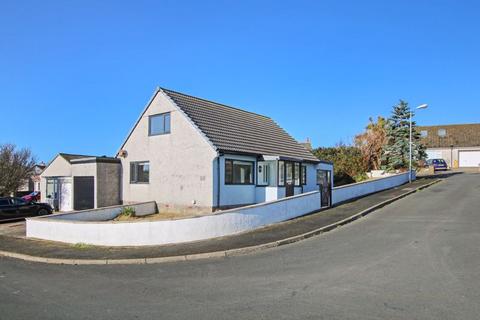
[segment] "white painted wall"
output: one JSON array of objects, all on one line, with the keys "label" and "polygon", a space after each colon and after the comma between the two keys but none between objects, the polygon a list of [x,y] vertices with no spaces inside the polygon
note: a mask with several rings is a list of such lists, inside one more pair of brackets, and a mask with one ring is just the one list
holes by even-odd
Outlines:
[{"label": "white painted wall", "polygon": [[[344,186],[334,187],[332,191],[332,202],[334,205],[339,203],[363,196],[369,194],[388,189],[395,187],[408,182],[408,172],[377,179],[346,185]],[[413,179],[415,179],[415,172],[413,172]]]},{"label": "white painted wall", "polygon": [[229,235],[250,230],[274,223],[291,219],[318,210],[320,203],[319,192],[312,192],[285,199],[225,211],[219,214],[186,219],[174,220],[139,222],[90,222],[68,221],[64,219],[55,219],[55,216],[27,219],[27,237],[39,238],[70,243],[84,243],[96,245],[116,246],[139,245],[158,245],[201,240]]},{"label": "white painted wall", "polygon": [[[317,190],[304,194],[269,202],[223,211],[217,214],[184,219],[174,220],[139,222],[110,222],[68,221],[69,215],[63,215],[62,220],[52,216],[27,219],[26,228],[28,237],[71,243],[85,243],[97,245],[116,246],[139,245],[157,245],[195,241],[230,235],[255,229],[270,224],[288,220],[320,209],[320,195]],[[400,185],[408,181],[408,172],[398,175],[335,188],[333,192],[334,204],[339,202]],[[88,216],[81,219],[92,219],[92,213],[83,213]],[[79,216],[74,214],[72,220],[78,220]]]},{"label": "white painted wall", "polygon": [[[192,212],[204,211],[211,212],[213,204],[213,163],[216,157],[216,152],[213,148],[192,124],[188,118],[179,110],[167,96],[159,91],[153,99],[123,147],[128,153],[127,158],[121,158],[123,171],[122,184],[123,202],[128,203],[141,202],[155,200],[159,206],[159,211]],[[149,115],[171,112],[171,134],[148,136]],[[148,184],[130,184],[130,165],[131,161],[150,161],[150,180]]]}]

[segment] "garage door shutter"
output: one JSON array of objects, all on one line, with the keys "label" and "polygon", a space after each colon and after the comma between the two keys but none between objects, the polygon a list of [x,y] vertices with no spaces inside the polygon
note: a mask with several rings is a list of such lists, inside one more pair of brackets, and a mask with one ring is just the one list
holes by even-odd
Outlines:
[{"label": "garage door shutter", "polygon": [[74,186],[74,210],[81,210],[90,209],[94,208],[94,176],[73,176]]},{"label": "garage door shutter", "polygon": [[459,151],[459,166],[462,167],[476,167],[480,166],[480,151]]}]

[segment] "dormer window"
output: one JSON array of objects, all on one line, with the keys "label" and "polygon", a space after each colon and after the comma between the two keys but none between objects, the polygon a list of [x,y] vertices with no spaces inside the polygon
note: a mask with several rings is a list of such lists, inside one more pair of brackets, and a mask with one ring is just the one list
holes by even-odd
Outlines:
[{"label": "dormer window", "polygon": [[438,129],[438,136],[441,137],[445,137],[446,135],[446,129]]},{"label": "dormer window", "polygon": [[426,138],[428,135],[428,131],[426,130],[422,130],[421,129],[420,134],[422,138]]},{"label": "dormer window", "polygon": [[150,116],[149,117],[149,136],[168,134],[170,133],[170,112],[166,113],[158,114]]}]

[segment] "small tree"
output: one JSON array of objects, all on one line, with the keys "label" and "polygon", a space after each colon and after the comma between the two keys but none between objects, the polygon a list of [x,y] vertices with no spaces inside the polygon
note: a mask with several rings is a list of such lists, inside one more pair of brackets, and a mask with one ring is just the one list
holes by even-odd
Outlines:
[{"label": "small tree", "polygon": [[[387,133],[387,140],[383,152],[382,162],[386,170],[391,171],[399,169],[404,169],[409,167],[409,144],[410,128],[409,124],[410,112],[412,113],[412,119],[414,115],[410,109],[407,102],[400,100],[398,104],[393,107],[392,115],[388,120],[386,131]],[[416,129],[416,123],[412,120],[412,165],[416,167],[418,161],[426,158],[425,148],[420,142],[420,135]]]},{"label": "small tree", "polygon": [[365,132],[360,134],[355,137],[355,144],[360,150],[367,170],[379,170],[381,167],[381,163],[383,151],[384,146],[387,140],[386,128],[387,124],[387,120],[383,117],[379,116],[376,123],[372,118],[369,119],[369,123],[366,128]]},{"label": "small tree", "polygon": [[25,182],[31,175],[35,160],[31,153],[30,149],[26,148],[17,150],[15,145],[11,144],[0,145],[0,196],[8,196],[16,192]]}]

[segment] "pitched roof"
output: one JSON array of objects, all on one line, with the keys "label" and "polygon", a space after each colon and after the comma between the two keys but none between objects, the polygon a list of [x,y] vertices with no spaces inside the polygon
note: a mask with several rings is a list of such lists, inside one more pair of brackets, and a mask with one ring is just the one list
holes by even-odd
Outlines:
[{"label": "pitched roof", "polygon": [[294,139],[284,130],[270,118],[265,116],[211,101],[177,92],[168,89],[160,88],[191,120],[205,135],[212,144],[220,151],[226,153],[241,153],[262,155],[279,156],[289,158],[301,159],[305,161],[319,162],[319,159]]},{"label": "pitched roof", "polygon": [[[417,132],[428,131],[427,136],[422,138],[422,143],[428,148],[448,148],[452,146],[457,147],[467,147],[480,146],[480,123],[475,124],[464,124],[446,125],[424,126],[417,126]],[[438,135],[438,129],[445,129],[446,135],[442,137]]]}]

